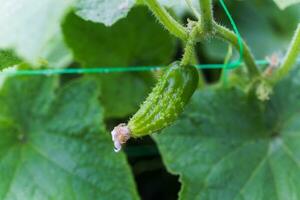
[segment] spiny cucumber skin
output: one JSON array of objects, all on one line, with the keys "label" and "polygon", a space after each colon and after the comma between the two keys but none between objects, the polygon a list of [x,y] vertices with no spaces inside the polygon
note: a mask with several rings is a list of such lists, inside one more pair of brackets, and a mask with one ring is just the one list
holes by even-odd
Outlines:
[{"label": "spiny cucumber skin", "polygon": [[159,130],[169,125],[176,120],[179,114],[181,113],[196,89],[198,84],[199,79],[199,75],[197,69],[193,66],[180,66],[180,62],[173,62],[156,85],[145,101],[137,112],[130,120],[128,123],[128,126],[131,131],[131,137],[139,137],[150,134]]}]

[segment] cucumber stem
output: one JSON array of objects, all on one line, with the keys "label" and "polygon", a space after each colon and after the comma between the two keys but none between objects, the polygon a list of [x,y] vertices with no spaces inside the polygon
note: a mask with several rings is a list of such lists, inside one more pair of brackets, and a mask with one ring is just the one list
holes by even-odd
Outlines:
[{"label": "cucumber stem", "polygon": [[213,28],[213,18],[212,5],[212,1],[210,0],[199,0],[201,15],[200,20],[200,24],[203,30],[207,33],[212,32]]},{"label": "cucumber stem", "polygon": [[194,52],[194,48],[196,41],[196,37],[198,33],[198,27],[197,25],[193,27],[192,31],[191,31],[185,47],[183,56],[181,62],[181,66],[185,66],[191,63],[192,61],[193,56]]},{"label": "cucumber stem", "polygon": [[188,36],[188,34],[184,26],[183,26],[174,19],[167,11],[163,6],[161,6],[157,0],[145,0],[146,4],[151,11],[152,11],[155,16],[159,21],[170,33],[184,41],[187,40]]},{"label": "cucumber stem", "polygon": [[[199,82],[198,87],[200,88],[204,88],[206,85],[206,81],[204,77],[204,75],[202,71],[203,70],[199,70]],[[193,49],[194,51],[192,54],[191,63],[192,65],[196,65],[198,63],[198,59],[197,57],[195,48]]]},{"label": "cucumber stem", "polygon": [[224,67],[222,69],[221,75],[222,85],[225,86],[227,85],[227,79],[228,69],[225,68],[227,68],[227,64],[228,64],[231,58],[233,53],[232,46],[230,43],[228,46],[228,48],[223,64],[224,62]]}]

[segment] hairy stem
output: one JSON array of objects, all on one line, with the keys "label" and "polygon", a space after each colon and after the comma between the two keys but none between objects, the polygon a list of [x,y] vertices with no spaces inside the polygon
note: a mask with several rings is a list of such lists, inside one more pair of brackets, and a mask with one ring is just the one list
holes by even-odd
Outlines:
[{"label": "hairy stem", "polygon": [[300,24],[298,24],[298,26],[292,40],[288,51],[286,54],[282,64],[278,71],[276,76],[275,79],[277,80],[282,78],[287,75],[295,63],[297,59],[297,57],[300,53]]},{"label": "hairy stem", "polygon": [[172,17],[163,6],[160,5],[157,0],[145,0],[146,4],[156,17],[170,33],[179,38],[182,40],[187,40],[188,36],[188,34],[185,28]]},{"label": "hairy stem", "polygon": [[230,43],[228,46],[228,48],[223,64],[224,62],[224,67],[222,68],[221,77],[222,82],[223,86],[226,86],[227,82],[227,78],[228,72],[227,65],[229,62],[231,58],[233,53],[232,46]]},{"label": "hairy stem", "polygon": [[186,43],[185,50],[184,48],[184,53],[181,61],[181,65],[184,66],[190,64],[191,64],[194,52],[194,47],[196,42],[195,40],[198,33],[198,26],[194,27],[190,33],[189,37]]},{"label": "hairy stem", "polygon": [[[243,56],[244,61],[247,68],[249,72],[250,76],[254,77],[260,75],[260,73],[255,62],[255,60],[247,44],[242,40],[243,50],[243,55],[239,55],[242,56]],[[215,35],[220,38],[228,42],[233,45],[236,49],[240,49],[238,38],[233,32],[226,28],[222,26],[215,23],[214,24],[214,28],[216,32]]]},{"label": "hairy stem", "polygon": [[200,21],[202,28],[205,32],[211,32],[213,29],[213,22],[212,5],[212,1],[210,0],[199,0],[200,6],[201,16]]},{"label": "hairy stem", "polygon": [[[202,70],[199,70],[199,82],[198,87],[200,88],[204,88],[206,85],[206,81]],[[195,51],[192,53],[191,62],[192,65],[197,65],[198,63],[198,59],[197,54],[195,48],[193,50]]]}]

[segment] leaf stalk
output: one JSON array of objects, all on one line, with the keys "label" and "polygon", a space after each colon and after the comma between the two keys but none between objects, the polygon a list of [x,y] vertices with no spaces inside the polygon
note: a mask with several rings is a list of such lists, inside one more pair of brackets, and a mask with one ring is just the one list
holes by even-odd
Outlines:
[{"label": "leaf stalk", "polygon": [[200,19],[200,24],[203,30],[208,33],[212,32],[213,28],[213,18],[212,5],[212,1],[210,0],[199,0],[201,16]]},{"label": "leaf stalk", "polygon": [[298,55],[300,54],[300,24],[298,24],[298,26],[296,30],[292,40],[289,47],[288,51],[286,54],[282,64],[281,65],[275,77],[275,79],[276,81],[286,76],[292,68],[295,63],[296,63]]},{"label": "leaf stalk", "polygon": [[155,16],[159,21],[170,33],[184,41],[186,41],[188,38],[188,34],[186,28],[176,21],[167,11],[164,7],[159,4],[157,0],[145,0],[146,4],[151,11],[152,11]]},{"label": "leaf stalk", "polygon": [[[243,54],[243,59],[251,77],[255,77],[260,76],[260,72],[255,62],[254,56],[252,54],[249,47],[244,40],[242,40],[242,44],[244,49]],[[214,23],[215,36],[228,42],[234,46],[235,48],[239,50],[240,46],[238,40],[238,36],[237,38],[236,34],[228,29],[216,23]]]}]

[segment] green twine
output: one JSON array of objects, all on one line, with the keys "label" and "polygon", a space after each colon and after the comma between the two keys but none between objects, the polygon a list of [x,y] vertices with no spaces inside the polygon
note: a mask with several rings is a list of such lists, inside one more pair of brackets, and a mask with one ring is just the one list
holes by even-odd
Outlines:
[{"label": "green twine", "polygon": [[244,49],[242,39],[237,27],[232,17],[223,0],[219,0],[220,3],[222,7],[225,12],[225,13],[229,20],[231,25],[232,26],[234,31],[237,36],[237,38],[239,46],[239,54],[240,56],[238,60],[231,63],[232,64],[224,65],[224,67],[225,67],[229,65],[233,65],[237,67],[241,65],[243,58]]},{"label": "green twine", "polygon": [[[165,67],[166,66],[139,66],[131,67],[133,66],[129,67],[110,67],[88,68],[78,68],[56,69],[39,69],[17,70],[13,71],[7,70],[3,70],[5,71],[0,72],[0,75],[46,75],[67,74],[89,74],[108,73],[129,72],[139,72],[152,71],[159,70]],[[224,64],[201,64],[195,66],[199,69],[218,69],[223,68]],[[233,69],[237,67],[236,63],[228,63],[226,69]],[[269,62],[265,60],[259,60],[255,62],[259,65],[267,65]]]},{"label": "green twine", "polygon": [[[234,31],[237,36],[239,47],[239,58],[237,61],[233,61],[231,64],[231,65],[235,65],[236,67],[241,65],[243,58],[243,43],[241,37],[241,36],[235,23],[232,17],[223,0],[219,0],[220,3],[233,28]],[[223,71],[222,76],[223,84],[227,85],[225,84],[227,83],[228,67],[228,63],[231,56],[227,55],[225,59],[225,62],[223,66]],[[228,56],[230,57],[227,57]]]},{"label": "green twine", "polygon": [[[106,73],[129,72],[139,72],[159,70],[165,66],[131,66],[129,67],[108,67],[86,68],[76,68],[54,69],[42,69],[22,70],[17,70],[13,71],[7,70],[0,72],[0,75],[44,75],[67,74],[91,74]],[[227,16],[229,20],[238,39],[239,48],[239,52],[240,56],[238,60],[230,63],[220,64],[205,64],[195,65],[199,69],[221,69],[228,70],[237,68],[243,64],[243,43],[240,35],[236,25],[227,8],[223,0],[219,0],[219,1]],[[255,64],[262,65],[267,65],[269,61],[265,60],[257,60]]]}]

